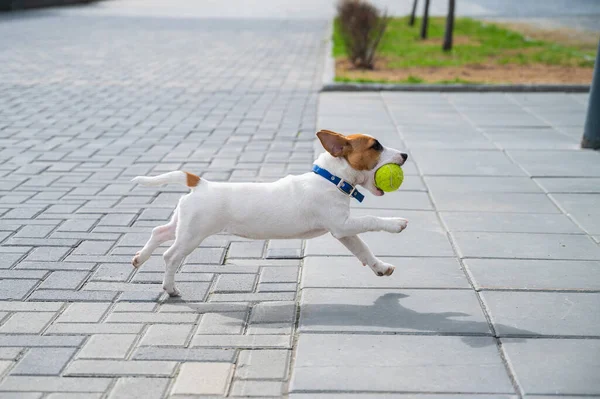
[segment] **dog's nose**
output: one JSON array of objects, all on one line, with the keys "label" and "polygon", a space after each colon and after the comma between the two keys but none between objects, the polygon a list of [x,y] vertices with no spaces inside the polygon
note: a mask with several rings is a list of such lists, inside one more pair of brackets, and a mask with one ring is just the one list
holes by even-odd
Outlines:
[{"label": "dog's nose", "polygon": [[402,153],[400,154],[404,161],[406,161],[408,158],[408,154],[404,153]]}]

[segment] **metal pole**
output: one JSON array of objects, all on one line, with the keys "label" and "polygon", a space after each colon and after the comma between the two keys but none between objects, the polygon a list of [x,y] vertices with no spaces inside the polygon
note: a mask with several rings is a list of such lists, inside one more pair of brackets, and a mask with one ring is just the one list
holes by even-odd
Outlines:
[{"label": "metal pole", "polygon": [[592,82],[590,88],[588,107],[586,120],[584,128],[584,132],[581,144],[581,148],[588,148],[598,150],[600,149],[600,40],[596,57]]}]

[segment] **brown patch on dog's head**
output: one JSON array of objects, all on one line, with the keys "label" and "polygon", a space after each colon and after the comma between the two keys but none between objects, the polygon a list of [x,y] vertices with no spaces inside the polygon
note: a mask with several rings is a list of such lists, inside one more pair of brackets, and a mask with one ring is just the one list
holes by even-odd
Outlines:
[{"label": "brown patch on dog's head", "polygon": [[357,170],[370,170],[374,168],[379,161],[383,148],[377,140],[369,136],[361,134],[356,134],[345,136],[338,133],[327,130],[321,130],[316,134],[325,149],[334,157],[344,157],[352,167]]},{"label": "brown patch on dog's head", "polygon": [[183,172],[185,173],[187,178],[186,185],[191,188],[192,187],[196,187],[198,184],[200,180],[200,177],[194,174],[187,172]]}]

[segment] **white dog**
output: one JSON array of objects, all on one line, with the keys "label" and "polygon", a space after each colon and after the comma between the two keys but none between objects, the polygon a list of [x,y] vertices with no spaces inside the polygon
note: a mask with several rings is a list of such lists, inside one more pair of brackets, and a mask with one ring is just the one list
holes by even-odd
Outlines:
[{"label": "white dog", "polygon": [[190,187],[192,191],[181,198],[171,220],[168,224],[154,228],[150,239],[131,261],[134,267],[141,266],[159,245],[169,240],[176,240],[163,255],[166,265],[163,288],[171,296],[180,295],[175,286],[175,273],[182,262],[206,238],[217,233],[226,233],[252,239],[266,239],[313,238],[329,232],[345,246],[365,265],[369,265],[377,276],[390,276],[395,267],[376,258],[368,247],[356,234],[378,230],[397,234],[407,227],[407,220],[400,218],[386,218],[370,216],[350,217],[350,201],[356,199],[362,202],[363,196],[355,187],[359,184],[377,196],[383,196],[383,192],[375,186],[374,178],[375,172],[381,165],[392,163],[403,165],[409,155],[384,147],[373,137],[360,134],[346,136],[323,129],[316,134],[326,151],[315,160],[313,172],[295,176],[288,176],[272,183],[232,183],[210,182],[188,172],[176,171],[153,177],[137,176],[132,181],[149,187],[171,183],[178,183]]}]

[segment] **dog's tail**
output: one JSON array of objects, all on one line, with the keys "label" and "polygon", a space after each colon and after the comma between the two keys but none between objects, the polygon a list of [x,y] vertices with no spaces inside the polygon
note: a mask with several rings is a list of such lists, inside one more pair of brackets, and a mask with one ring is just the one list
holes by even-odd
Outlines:
[{"label": "dog's tail", "polygon": [[158,186],[166,184],[175,183],[187,186],[191,188],[196,187],[200,182],[201,178],[194,174],[188,172],[180,171],[174,171],[155,176],[138,176],[130,180],[134,183],[140,184],[146,186]]}]

